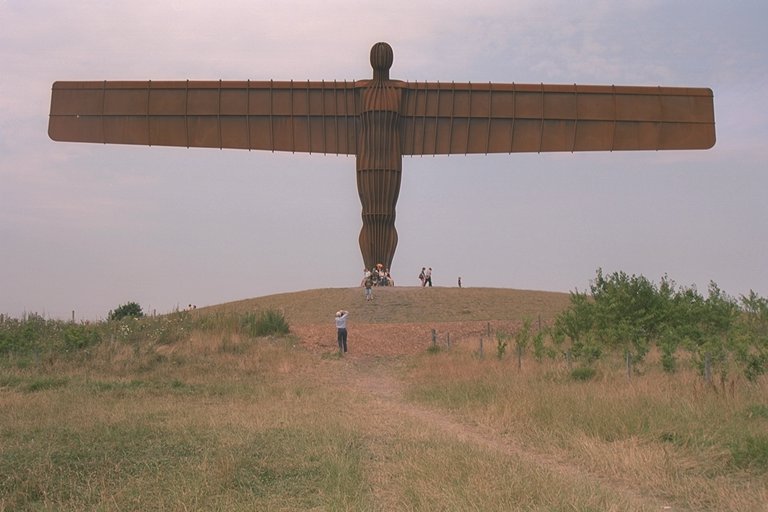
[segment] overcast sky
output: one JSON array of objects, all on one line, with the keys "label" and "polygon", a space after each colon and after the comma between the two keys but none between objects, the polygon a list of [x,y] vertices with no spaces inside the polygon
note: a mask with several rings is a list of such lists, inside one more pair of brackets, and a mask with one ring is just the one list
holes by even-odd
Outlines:
[{"label": "overcast sky", "polygon": [[768,296],[768,35],[768,2],[601,0],[348,1],[174,0],[100,1],[0,0],[0,312],[16,317],[33,312],[56,318],[99,319],[123,302],[136,301],[148,312],[163,313],[192,304],[201,306],[282,292],[359,285],[363,267],[357,239],[361,224],[353,157],[228,150],[57,143],[47,137],[51,84],[57,80],[197,80],[353,80],[370,78],[369,50],[376,41],[386,41],[394,48],[393,80],[692,86],[714,89],[717,144],[709,151],[527,154],[424,157],[405,157],[397,218],[399,242],[392,270],[398,285],[416,285],[419,268],[431,265],[436,286],[455,286],[459,275],[465,285],[560,291],[586,288],[598,269],[641,274],[657,282],[665,274],[682,286],[696,285],[704,294],[711,280],[735,298],[752,290]]}]

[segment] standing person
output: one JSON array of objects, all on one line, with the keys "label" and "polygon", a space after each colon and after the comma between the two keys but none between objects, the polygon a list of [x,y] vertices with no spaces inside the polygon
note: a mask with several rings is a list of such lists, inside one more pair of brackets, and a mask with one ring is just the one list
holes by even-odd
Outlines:
[{"label": "standing person", "polygon": [[462,288],[462,281],[460,275],[458,278],[458,287],[461,288]]},{"label": "standing person", "polygon": [[429,285],[429,287],[432,287],[432,268],[430,267],[425,273],[424,284],[423,286]]},{"label": "standing person", "polygon": [[365,295],[366,301],[370,301],[373,300],[372,290],[373,282],[373,277],[369,275],[364,279]]},{"label": "standing person", "polygon": [[425,285],[425,267],[422,267],[421,271],[419,275],[419,279],[422,287],[426,286]]},{"label": "standing person", "polygon": [[339,347],[339,353],[342,354],[347,352],[347,323],[348,311],[340,310],[336,312],[335,322],[337,329],[337,340]]}]

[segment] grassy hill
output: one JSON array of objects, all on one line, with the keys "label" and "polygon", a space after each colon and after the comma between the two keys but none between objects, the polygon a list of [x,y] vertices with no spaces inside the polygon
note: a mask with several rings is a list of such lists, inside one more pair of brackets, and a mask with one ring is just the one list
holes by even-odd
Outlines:
[{"label": "grassy hill", "polygon": [[564,293],[492,288],[451,288],[435,287],[431,288],[409,287],[375,288],[373,302],[365,302],[363,288],[331,288],[279,294],[227,303],[199,309],[200,314],[223,312],[238,312],[274,309],[282,311],[291,325],[327,323],[337,310],[346,308],[358,322],[374,324],[467,321],[519,321],[526,317],[548,321],[568,305],[569,295]]},{"label": "grassy hill", "polygon": [[[537,360],[529,348],[518,359],[512,347],[500,355],[495,340],[488,340],[484,355],[471,335],[486,324],[518,324],[524,317],[547,322],[570,303],[568,294],[504,289],[399,287],[375,290],[375,301],[365,302],[362,288],[323,289],[273,295],[197,309],[193,312],[114,323],[99,343],[75,347],[86,326],[57,324],[69,337],[62,350],[0,356],[0,417],[0,512],[54,510],[387,511],[391,510],[682,511],[712,510],[734,512],[765,510],[768,497],[768,380],[706,386],[695,368],[683,365],[672,375],[651,364],[629,379],[620,353],[596,361],[593,379],[576,379],[561,351]],[[291,336],[253,337],[242,330],[243,312],[281,309],[291,325]],[[341,307],[352,312],[349,354],[338,355],[332,314]],[[430,351],[430,329],[451,334],[451,347]]]}]

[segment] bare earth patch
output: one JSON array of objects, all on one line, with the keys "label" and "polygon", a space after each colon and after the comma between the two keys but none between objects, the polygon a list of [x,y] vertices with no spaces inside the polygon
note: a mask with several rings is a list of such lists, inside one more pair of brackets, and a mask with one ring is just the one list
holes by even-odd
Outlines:
[{"label": "bare earth patch", "polygon": [[[482,335],[488,340],[487,331],[489,323],[492,330],[505,329],[511,332],[516,328],[518,322],[487,322],[481,321],[461,322],[410,323],[388,324],[363,324],[350,320],[348,324],[348,357],[354,359],[370,357],[390,357],[424,352],[432,343],[432,330],[435,330],[437,342],[444,347],[449,341],[453,344],[474,341],[479,344],[479,339]],[[336,339],[336,329],[332,321],[326,324],[300,325],[292,326],[291,331],[299,337],[303,346],[308,350],[315,353],[324,353],[336,351],[338,347]]]}]

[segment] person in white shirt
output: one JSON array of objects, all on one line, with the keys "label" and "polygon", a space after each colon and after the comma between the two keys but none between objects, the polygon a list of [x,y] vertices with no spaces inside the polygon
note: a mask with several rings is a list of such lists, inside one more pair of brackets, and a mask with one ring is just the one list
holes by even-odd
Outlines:
[{"label": "person in white shirt", "polygon": [[340,354],[347,352],[347,323],[348,311],[340,310],[336,312],[335,320],[337,329],[337,341],[339,346],[339,350]]}]

